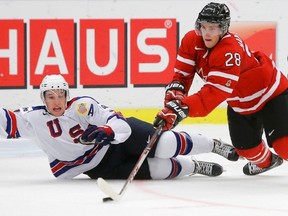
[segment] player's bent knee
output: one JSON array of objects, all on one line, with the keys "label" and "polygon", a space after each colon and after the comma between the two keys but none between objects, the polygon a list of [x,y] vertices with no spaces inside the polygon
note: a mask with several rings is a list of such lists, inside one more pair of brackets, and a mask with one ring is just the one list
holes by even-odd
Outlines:
[{"label": "player's bent knee", "polygon": [[157,180],[159,180],[164,179],[168,177],[170,173],[172,168],[172,163],[171,165],[170,159],[151,158],[147,158],[149,166],[150,174],[151,178]]}]

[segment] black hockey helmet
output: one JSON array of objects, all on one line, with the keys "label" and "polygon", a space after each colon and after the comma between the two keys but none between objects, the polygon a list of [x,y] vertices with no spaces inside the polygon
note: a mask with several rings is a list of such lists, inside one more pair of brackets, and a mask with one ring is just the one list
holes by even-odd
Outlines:
[{"label": "black hockey helmet", "polygon": [[227,32],[230,25],[230,11],[226,4],[223,4],[211,2],[204,7],[199,14],[195,24],[195,29],[199,31],[200,31],[201,23],[205,22],[214,23],[219,23],[221,29],[223,34],[224,34]]}]

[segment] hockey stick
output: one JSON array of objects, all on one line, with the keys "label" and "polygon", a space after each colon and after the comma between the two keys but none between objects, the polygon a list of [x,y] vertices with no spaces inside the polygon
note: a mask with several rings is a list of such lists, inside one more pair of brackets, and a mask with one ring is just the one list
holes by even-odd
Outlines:
[{"label": "hockey stick", "polygon": [[99,187],[108,197],[102,198],[103,202],[112,201],[119,201],[123,195],[127,188],[130,183],[131,183],[138,172],[142,164],[146,158],[151,149],[157,141],[159,138],[162,132],[162,127],[158,127],[150,139],[147,145],[141,154],[138,160],[133,169],[129,175],[124,185],[119,193],[115,192],[111,186],[103,178],[99,178],[97,179],[97,183]]}]

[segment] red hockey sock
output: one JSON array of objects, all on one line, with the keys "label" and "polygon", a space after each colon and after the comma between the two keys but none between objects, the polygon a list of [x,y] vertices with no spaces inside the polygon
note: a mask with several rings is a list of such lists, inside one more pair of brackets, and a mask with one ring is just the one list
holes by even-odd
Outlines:
[{"label": "red hockey sock", "polygon": [[283,137],[279,139],[278,139],[272,143],[272,146],[275,151],[279,156],[285,160],[287,160],[288,158],[288,136],[284,136],[286,137]]},{"label": "red hockey sock", "polygon": [[236,152],[241,156],[245,158],[256,165],[261,168],[264,168],[269,166],[271,162],[271,158],[272,152],[269,150],[268,145],[267,147],[263,141],[259,144],[259,145],[253,148],[249,149],[242,150],[240,149],[236,149]]}]

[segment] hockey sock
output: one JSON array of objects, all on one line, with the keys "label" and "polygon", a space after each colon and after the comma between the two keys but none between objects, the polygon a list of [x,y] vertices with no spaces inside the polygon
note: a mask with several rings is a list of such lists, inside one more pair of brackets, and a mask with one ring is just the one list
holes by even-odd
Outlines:
[{"label": "hockey sock", "polygon": [[245,158],[259,167],[262,168],[268,167],[271,163],[271,157],[272,153],[269,149],[265,144],[263,140],[259,145],[253,148],[249,149],[236,149],[236,152],[241,156]]},{"label": "hockey sock", "polygon": [[200,134],[196,134],[189,132],[187,132],[165,131],[161,136],[158,142],[155,152],[155,157],[162,158],[168,158],[175,157],[179,155],[194,155],[202,153],[207,153],[211,152],[214,147],[214,143],[213,139],[207,137]]},{"label": "hockey sock", "polygon": [[272,146],[275,151],[279,156],[285,160],[287,160],[288,158],[288,136],[286,136],[281,138],[280,138],[276,140],[272,143]]},{"label": "hockey sock", "polygon": [[190,156],[178,156],[178,157],[166,159],[154,158],[148,158],[149,169],[150,171],[150,175],[152,179],[169,179],[177,177],[181,177],[189,175],[191,175],[195,169],[195,164],[192,160]]},{"label": "hockey sock", "polygon": [[191,138],[186,132],[182,132],[178,133],[179,132],[173,132],[176,137],[177,142],[177,146],[175,154],[172,156],[174,157],[178,155],[186,155],[190,153],[193,147],[193,143]]},{"label": "hockey sock", "polygon": [[177,147],[174,156],[181,155],[194,155],[204,153],[211,153],[214,148],[214,140],[208,137],[204,136],[203,135],[194,133],[181,131],[182,132],[174,132],[177,142],[176,141]]}]

